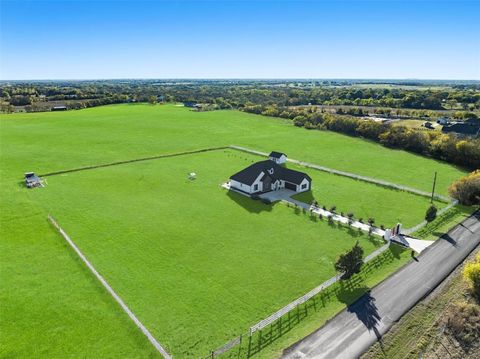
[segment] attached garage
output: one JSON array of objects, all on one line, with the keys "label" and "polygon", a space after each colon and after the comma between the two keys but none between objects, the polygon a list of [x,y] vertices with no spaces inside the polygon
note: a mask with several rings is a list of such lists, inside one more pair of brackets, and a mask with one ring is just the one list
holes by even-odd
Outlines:
[{"label": "attached garage", "polygon": [[258,194],[284,188],[297,192],[301,192],[308,191],[311,186],[311,178],[305,173],[286,168],[278,164],[275,160],[258,161],[230,177],[230,184],[231,188],[249,194]]},{"label": "attached garage", "polygon": [[296,191],[297,189],[297,188],[296,184],[291,183],[289,182],[285,182],[285,188],[288,189]]}]

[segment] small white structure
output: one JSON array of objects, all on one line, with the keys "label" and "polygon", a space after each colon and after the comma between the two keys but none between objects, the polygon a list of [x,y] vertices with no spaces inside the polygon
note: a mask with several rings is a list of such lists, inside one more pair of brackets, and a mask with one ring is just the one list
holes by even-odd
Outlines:
[{"label": "small white structure", "polygon": [[286,154],[274,151],[272,151],[269,155],[269,160],[273,161],[278,164],[283,164],[286,162],[287,158]]},{"label": "small white structure", "polygon": [[197,175],[195,172],[191,172],[190,174],[189,172],[188,179],[191,180],[195,180]]},{"label": "small white structure", "polygon": [[289,169],[279,165],[274,160],[265,160],[253,164],[230,177],[230,188],[236,190],[243,192],[250,195],[279,190],[284,188],[292,190],[296,192],[304,192],[311,189],[311,178],[305,173]]}]

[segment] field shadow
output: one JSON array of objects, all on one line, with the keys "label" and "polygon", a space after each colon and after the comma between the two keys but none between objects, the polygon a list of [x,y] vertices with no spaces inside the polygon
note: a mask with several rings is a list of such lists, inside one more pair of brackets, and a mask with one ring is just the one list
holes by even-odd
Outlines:
[{"label": "field shadow", "polygon": [[241,207],[251,213],[255,213],[268,212],[272,211],[273,208],[273,204],[268,204],[264,203],[260,200],[255,200],[251,198],[246,196],[229,190],[226,194],[228,197]]},{"label": "field shadow", "polygon": [[436,237],[441,237],[447,233],[438,229],[446,224],[451,222],[457,215],[462,215],[466,218],[468,215],[468,211],[460,206],[455,206],[449,210],[445,213],[438,217],[432,222],[428,224],[417,232],[420,237],[426,236],[430,234]]},{"label": "field shadow", "polygon": [[391,254],[392,254],[395,259],[400,259],[400,257],[401,253],[407,250],[406,248],[396,245],[390,245],[389,249]]},{"label": "field shadow", "polygon": [[457,247],[457,243],[456,240],[451,237],[448,233],[445,233],[440,236],[440,239],[444,240],[451,244],[453,247]]},{"label": "field shadow", "polygon": [[365,236],[369,242],[373,245],[378,248],[379,247],[384,243],[385,243],[382,237],[373,234],[367,233],[365,233]]},{"label": "field shadow", "polygon": [[365,326],[369,331],[373,331],[377,338],[381,341],[381,335],[377,328],[381,319],[376,306],[375,299],[371,294],[370,289],[366,284],[366,277],[373,271],[377,271],[384,265],[400,258],[400,254],[406,249],[391,245],[389,249],[369,262],[364,264],[361,272],[348,279],[342,280],[324,290],[304,303],[299,305],[290,312],[265,328],[256,332],[243,343],[239,349],[238,353],[242,352],[242,357],[250,357],[260,352],[296,327],[312,314],[319,311],[328,306],[331,301],[338,301],[345,304],[348,312],[354,314]]},{"label": "field shadow", "polygon": [[480,219],[480,209],[476,211],[472,214],[472,217],[479,219]]},{"label": "field shadow", "polygon": [[350,226],[346,227],[344,227],[344,228],[349,235],[353,237],[358,237],[362,235],[362,232],[358,231],[358,229]]},{"label": "field shadow", "polygon": [[356,302],[352,305],[347,308],[348,312],[354,313],[357,317],[365,326],[369,331],[371,330],[376,334],[377,339],[381,340],[381,335],[377,328],[377,324],[380,322],[381,318],[378,312],[375,302],[375,298],[371,296],[370,290],[365,294]]},{"label": "field shadow", "polygon": [[347,311],[355,315],[365,326],[370,332],[372,329],[379,340],[381,336],[377,328],[377,325],[381,319],[375,303],[375,298],[371,296],[370,288],[365,285],[361,277],[357,277],[356,282],[352,282],[352,280],[341,282],[340,289],[337,295],[339,300],[347,305]]},{"label": "field shadow", "polygon": [[[258,353],[292,330],[310,315],[321,310],[331,301],[337,299],[348,306],[355,302],[360,297],[369,291],[369,288],[364,285],[364,280],[362,275],[355,275],[349,279],[340,281],[338,284],[324,290],[306,302],[297,306],[297,307],[267,327],[258,331],[248,339],[247,343],[243,349],[246,357],[251,357]],[[376,317],[374,303],[367,307],[367,313],[363,313],[359,309],[358,313],[368,326],[374,326]],[[352,310],[357,310],[354,306]]]},{"label": "field shadow", "polygon": [[311,190],[310,191],[304,192],[299,193],[294,195],[292,198],[296,199],[302,202],[309,204],[311,204],[315,199]]}]

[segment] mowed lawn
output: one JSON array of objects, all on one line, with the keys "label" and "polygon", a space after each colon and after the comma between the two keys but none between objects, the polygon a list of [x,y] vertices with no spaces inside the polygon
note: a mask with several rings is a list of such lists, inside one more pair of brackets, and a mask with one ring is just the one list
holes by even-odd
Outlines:
[{"label": "mowed lawn", "polygon": [[[289,165],[290,168],[307,172],[312,179],[312,191],[297,194],[293,198],[310,204],[314,199],[318,202],[320,207],[324,206],[329,210],[332,206],[336,206],[336,211],[339,215],[342,211],[346,216],[351,211],[356,219],[362,218],[366,224],[369,218],[374,218],[376,226],[385,225],[388,229],[401,222],[404,228],[410,228],[423,221],[427,208],[431,205],[429,198],[398,190],[391,189],[362,181],[302,167]],[[447,202],[434,201],[435,206],[439,209],[446,206]]]},{"label": "mowed lawn", "polygon": [[[251,163],[253,156],[238,157],[232,150],[212,152],[168,158],[49,177],[47,188],[31,191],[29,195],[55,217],[92,262],[173,355],[177,357],[199,357],[246,330],[251,325],[282,307],[335,274],[333,263],[338,254],[352,247],[357,239],[367,254],[384,242],[358,233],[310,219],[307,215],[281,204],[271,206],[225,190],[219,186],[229,175]],[[194,182],[187,179],[187,173],[194,171],[198,177]]]}]

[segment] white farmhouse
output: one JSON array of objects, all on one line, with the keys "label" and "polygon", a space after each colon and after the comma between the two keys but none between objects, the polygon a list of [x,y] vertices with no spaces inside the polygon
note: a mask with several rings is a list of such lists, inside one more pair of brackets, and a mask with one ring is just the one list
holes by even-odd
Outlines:
[{"label": "white farmhouse", "polygon": [[274,151],[273,151],[269,154],[269,158],[272,162],[273,161],[278,164],[283,164],[286,162],[287,158],[286,154]]},{"label": "white farmhouse", "polygon": [[240,191],[250,195],[255,194],[259,194],[284,188],[292,190],[296,192],[304,192],[310,190],[311,186],[311,178],[305,173],[289,169],[279,165],[274,160],[265,160],[253,164],[230,177],[230,188]]}]

